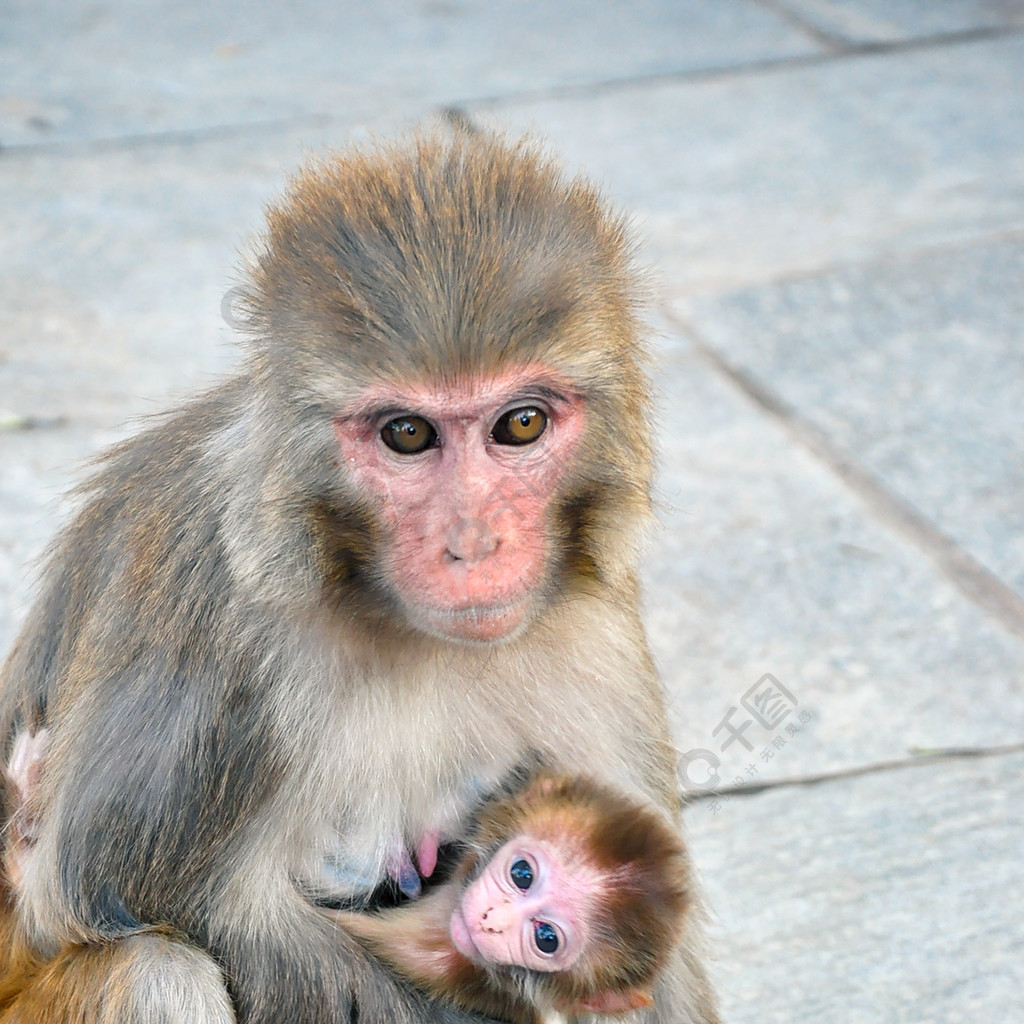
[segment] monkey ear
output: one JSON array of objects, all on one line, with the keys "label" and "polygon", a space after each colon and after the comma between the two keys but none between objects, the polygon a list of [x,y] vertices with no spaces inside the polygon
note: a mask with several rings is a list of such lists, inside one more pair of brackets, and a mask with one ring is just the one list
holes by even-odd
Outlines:
[{"label": "monkey ear", "polygon": [[650,993],[636,988],[628,988],[621,990],[605,990],[558,1008],[567,1014],[577,1013],[615,1014],[650,1006],[653,1001]]}]

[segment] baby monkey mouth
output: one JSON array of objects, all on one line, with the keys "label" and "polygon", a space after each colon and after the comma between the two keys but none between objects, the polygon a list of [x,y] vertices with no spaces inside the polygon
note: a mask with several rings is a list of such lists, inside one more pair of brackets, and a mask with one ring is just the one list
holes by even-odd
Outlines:
[{"label": "baby monkey mouth", "polygon": [[456,948],[462,955],[475,962],[481,962],[483,958],[474,942],[460,905],[456,905],[452,913],[449,930],[451,938]]}]

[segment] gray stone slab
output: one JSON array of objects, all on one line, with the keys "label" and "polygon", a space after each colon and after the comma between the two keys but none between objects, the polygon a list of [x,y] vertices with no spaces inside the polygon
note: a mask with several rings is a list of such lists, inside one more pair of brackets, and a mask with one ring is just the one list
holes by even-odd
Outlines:
[{"label": "gray stone slab", "polygon": [[[647,568],[646,616],[657,656],[668,686],[677,742],[684,753],[706,751],[722,762],[717,775],[727,783],[739,777],[753,782],[909,757],[922,749],[1014,743],[1024,738],[1024,641],[1007,633],[952,586],[932,564],[901,539],[824,466],[683,344],[663,352],[657,383],[660,394],[657,427],[662,453],[659,481],[662,527],[653,538]],[[778,724],[758,720],[743,698],[766,675],[774,676],[791,695],[784,703],[791,713]],[[696,753],[688,777],[699,790],[714,762]],[[744,730],[742,739],[732,739],[731,726]]]},{"label": "gray stone slab", "polygon": [[452,104],[470,98],[566,87],[815,53],[818,45],[785,19],[750,0],[718,0],[713,4],[667,0],[637,0],[595,4],[580,0],[551,4],[539,0],[493,3],[452,0],[384,0],[380,2],[288,5],[269,3],[167,4],[118,2],[75,8],[53,0],[6,4],[0,46],[4,98],[0,103],[0,144],[118,136],[324,114],[371,119],[386,111],[423,114],[432,104]]},{"label": "gray stone slab", "polygon": [[686,814],[690,840],[712,904],[717,962],[713,965],[728,1024],[962,1024],[966,1021],[1019,1024],[1024,983],[1024,940],[1019,897],[1024,881],[1024,758],[1019,755],[917,768],[732,800],[712,816],[706,805],[692,806]]},{"label": "gray stone slab", "polygon": [[847,453],[1024,597],[1024,350],[1020,344],[1024,312],[1024,238],[1019,238],[841,269],[815,277],[745,291],[695,304],[690,313],[699,333],[732,362],[744,368],[832,438]]},{"label": "gray stone slab", "polygon": [[755,74],[654,85],[637,92],[505,104],[478,110],[481,121],[530,126],[552,139],[570,163],[604,180],[614,195],[635,214],[665,293],[680,298],[815,269],[838,260],[873,258],[884,253],[974,238],[1024,225],[1024,39],[1017,37],[887,55],[839,59],[811,67],[793,67]]},{"label": "gray stone slab", "polygon": [[983,29],[1013,28],[1024,25],[1024,12],[1018,0],[782,0],[782,5],[805,19],[816,28],[846,42],[861,43],[889,43],[903,40]]}]

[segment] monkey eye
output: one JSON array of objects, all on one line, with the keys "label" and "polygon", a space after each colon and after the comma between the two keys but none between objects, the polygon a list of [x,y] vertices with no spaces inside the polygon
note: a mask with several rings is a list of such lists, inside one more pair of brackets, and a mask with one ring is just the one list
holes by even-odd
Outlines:
[{"label": "monkey eye", "polygon": [[435,444],[437,440],[437,433],[428,421],[419,416],[401,416],[387,422],[381,431],[381,436],[387,447],[399,454],[416,454]]},{"label": "monkey eye", "polygon": [[524,445],[534,442],[543,434],[548,422],[547,415],[539,408],[527,406],[509,411],[499,418],[492,431],[492,437],[496,443],[504,445]]},{"label": "monkey eye", "polygon": [[534,939],[537,949],[541,952],[547,954],[552,954],[556,952],[559,946],[559,941],[557,933],[553,927],[548,923],[539,921],[534,923]]},{"label": "monkey eye", "polygon": [[528,862],[524,859],[518,859],[511,866],[509,873],[513,884],[520,890],[525,891],[529,889],[533,882],[534,878],[533,870]]}]

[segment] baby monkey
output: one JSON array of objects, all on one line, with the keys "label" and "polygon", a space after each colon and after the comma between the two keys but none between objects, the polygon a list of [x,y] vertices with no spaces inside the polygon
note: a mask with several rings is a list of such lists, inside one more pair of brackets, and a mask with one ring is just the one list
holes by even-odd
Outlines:
[{"label": "baby monkey", "polygon": [[462,1008],[518,1024],[536,1024],[547,1011],[617,1013],[651,1004],[652,986],[679,937],[692,888],[681,839],[663,814],[585,778],[542,773],[534,775],[523,789],[485,802],[454,876],[418,900],[373,914],[338,911],[328,912],[369,951],[415,985]]}]

